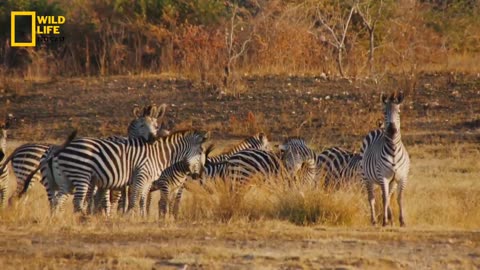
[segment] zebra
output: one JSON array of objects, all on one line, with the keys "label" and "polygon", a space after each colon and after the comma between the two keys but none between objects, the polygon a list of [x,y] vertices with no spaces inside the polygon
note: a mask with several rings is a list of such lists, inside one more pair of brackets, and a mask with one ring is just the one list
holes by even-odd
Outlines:
[{"label": "zebra", "polygon": [[[151,193],[160,190],[161,192],[161,198],[159,202],[159,215],[164,216],[168,213],[168,209],[172,207],[168,205],[174,205],[172,211],[174,217],[176,217],[178,213],[180,203],[184,188],[184,184],[189,176],[194,180],[197,180],[202,174],[204,169],[199,173],[195,171],[190,162],[186,159],[185,159],[172,165],[164,170],[159,178],[153,182],[147,200],[147,211],[149,211],[151,198]],[[210,145],[205,152],[206,160],[213,147],[213,145]],[[176,194],[173,200],[170,197],[170,190],[172,194]]]},{"label": "zebra", "polygon": [[326,149],[316,156],[317,182],[322,178],[324,181],[324,187],[328,189],[333,188],[337,188],[355,179],[361,179],[361,157],[360,155],[349,151],[339,147],[332,147]]},{"label": "zebra", "polygon": [[291,137],[285,139],[283,143],[278,146],[280,152],[280,156],[284,166],[287,171],[291,175],[292,179],[300,180],[300,182],[312,183],[314,181],[316,174],[316,155],[314,151],[307,146],[305,140],[301,138],[297,137]]},{"label": "zebra", "polygon": [[[205,153],[203,145],[209,137],[209,133],[195,130],[178,131],[168,136],[159,138],[155,141],[150,143],[141,138],[129,139],[122,141],[88,138],[75,139],[58,156],[53,159],[53,165],[42,163],[43,167],[59,172],[60,177],[46,180],[53,181],[60,187],[56,199],[55,210],[61,210],[67,195],[74,191],[74,211],[84,213],[84,202],[86,193],[90,185],[95,185],[100,189],[104,189],[106,194],[105,198],[109,198],[109,189],[120,189],[128,185],[133,189],[130,194],[128,210],[136,208],[137,198],[140,198],[140,213],[144,217],[146,199],[152,182],[160,175],[163,170],[172,164],[186,158],[193,165],[196,171],[200,171],[203,166]],[[105,199],[106,213],[108,217],[110,211],[110,199]]]},{"label": "zebra", "polygon": [[243,184],[248,182],[255,176],[271,177],[280,175],[283,167],[280,159],[272,152],[259,149],[247,149],[236,153],[227,160],[223,170],[224,178],[232,180],[235,183]]},{"label": "zebra", "polygon": [[410,161],[408,153],[401,140],[400,123],[400,105],[404,99],[403,91],[398,94],[394,93],[389,96],[382,95],[381,99],[384,107],[385,125],[383,129],[377,129],[369,132],[363,141],[361,151],[362,160],[361,164],[363,176],[366,184],[371,213],[371,221],[374,226],[376,223],[374,189],[374,184],[380,185],[382,190],[383,212],[383,226],[386,226],[389,222],[393,222],[392,214],[390,206],[390,198],[398,186],[397,200],[399,207],[399,222],[402,227],[406,225],[404,217],[403,198],[403,194],[407,181],[410,165]]},{"label": "zebra", "polygon": [[[9,167],[5,165],[4,167],[2,164],[2,168],[0,170],[0,209],[5,208],[7,204],[7,200],[8,182],[9,171],[10,171]],[[4,124],[3,123],[0,127],[0,163],[4,164],[5,160],[5,156],[7,144],[7,135],[9,127],[10,125],[8,117]]]},{"label": "zebra", "polygon": [[[162,123],[159,127],[158,122],[163,123],[167,105],[163,104],[159,106],[152,105],[141,107],[135,106],[132,111],[134,118],[130,123],[128,127],[128,136],[131,138],[143,138],[146,140],[152,140],[158,134],[164,134],[170,131],[165,130]],[[11,161],[14,173],[17,181],[17,188],[15,194],[21,194],[27,178],[40,164],[40,160],[51,145],[49,144],[29,143],[19,146],[7,159],[5,164]],[[34,175],[31,183],[40,181],[42,179],[41,172]],[[110,139],[121,138],[113,136]]]},{"label": "zebra", "polygon": [[267,151],[272,151],[267,136],[263,133],[259,133],[245,139],[241,142],[232,147],[231,149],[221,154],[207,158],[209,163],[219,163],[225,161],[234,154],[240,151],[247,149],[261,149]]},{"label": "zebra", "polygon": [[203,177],[200,179],[200,183],[204,184],[207,179],[213,179],[217,178],[224,179],[226,170],[227,160],[233,155],[241,151],[249,149],[257,149],[267,151],[271,151],[271,147],[269,141],[267,137],[264,133],[259,133],[247,138],[238,144],[234,146],[229,150],[221,154],[207,158],[206,164],[205,164]]}]

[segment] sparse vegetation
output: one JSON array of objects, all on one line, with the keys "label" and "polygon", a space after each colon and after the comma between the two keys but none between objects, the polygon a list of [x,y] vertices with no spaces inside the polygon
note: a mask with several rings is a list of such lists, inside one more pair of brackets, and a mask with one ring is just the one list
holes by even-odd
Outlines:
[{"label": "sparse vegetation", "polygon": [[[260,132],[266,132],[271,142],[280,141],[286,136],[301,136],[318,152],[334,145],[358,152],[363,136],[377,125],[382,116],[379,99],[380,92],[402,89],[408,94],[402,112],[402,138],[411,156],[412,164],[405,200],[407,228],[391,227],[371,227],[365,189],[361,184],[332,192],[306,184],[288,185],[282,177],[267,183],[261,180],[235,192],[222,180],[201,185],[192,181],[188,184],[177,220],[159,220],[156,214],[142,220],[128,216],[93,216],[85,218],[74,215],[70,206],[59,216],[51,217],[43,187],[36,183],[26,200],[13,200],[12,206],[0,212],[0,263],[2,269],[35,268],[61,269],[70,268],[146,269],[185,268],[223,269],[227,268],[318,269],[356,268],[461,269],[480,268],[480,162],[480,68],[480,1],[304,0],[281,1],[155,0],[130,1],[122,0],[5,0],[0,5],[0,93],[1,114],[12,113],[16,120],[9,131],[9,154],[18,143],[50,141],[65,137],[73,128],[79,128],[79,136],[124,135],[133,104],[168,103],[169,129],[201,128],[213,131],[216,152],[231,141]],[[65,15],[67,22],[62,28],[67,42],[29,49],[9,47],[11,10],[36,10],[38,15]],[[392,203],[396,224],[398,208],[395,199]],[[12,177],[10,191],[16,190]],[[382,203],[376,203],[378,214]]]}]

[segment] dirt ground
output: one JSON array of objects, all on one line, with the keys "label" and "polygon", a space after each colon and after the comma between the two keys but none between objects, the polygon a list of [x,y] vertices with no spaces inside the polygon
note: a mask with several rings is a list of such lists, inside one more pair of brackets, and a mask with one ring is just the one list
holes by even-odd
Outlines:
[{"label": "dirt ground", "polygon": [[[10,136],[16,140],[55,139],[65,136],[74,128],[79,128],[81,136],[106,136],[126,133],[126,125],[131,119],[131,111],[134,104],[142,105],[151,102],[170,104],[167,115],[169,128],[199,128],[211,130],[215,138],[237,138],[249,135],[257,131],[264,131],[275,141],[287,136],[302,136],[309,140],[327,145],[341,145],[357,149],[365,133],[377,126],[378,120],[382,118],[380,92],[388,93],[399,88],[399,83],[384,83],[392,86],[380,86],[369,80],[326,80],[316,77],[267,76],[245,78],[243,92],[236,95],[225,95],[209,86],[193,83],[187,80],[164,77],[130,77],[65,79],[46,83],[12,82],[6,86],[0,99],[0,103],[8,102],[4,110],[18,117]],[[448,76],[434,74],[420,76],[414,91],[408,91],[402,110],[402,136],[407,143],[450,143],[454,141],[475,142],[480,139],[480,77],[459,75],[454,81]]]},{"label": "dirt ground", "polygon": [[300,227],[280,222],[266,222],[234,224],[196,224],[178,223],[171,225],[143,224],[139,223],[122,229],[124,222],[106,222],[102,224],[78,226],[59,226],[50,229],[21,226],[14,232],[6,233],[4,226],[0,227],[2,235],[0,239],[0,261],[3,269],[21,269],[20,264],[26,268],[59,269],[67,267],[74,269],[232,269],[478,269],[480,265],[480,232],[389,228],[385,229],[367,228],[350,229],[314,226],[310,227]]},{"label": "dirt ground", "polygon": [[[419,78],[415,92],[408,92],[402,110],[402,137],[412,156],[411,180],[406,192],[408,228],[368,226],[368,211],[363,196],[358,220],[339,226],[316,224],[299,226],[284,219],[261,217],[250,221],[247,216],[219,222],[196,217],[194,202],[184,208],[185,216],[174,222],[165,222],[155,219],[143,220],[115,217],[108,219],[97,217],[85,220],[67,214],[51,220],[43,190],[37,186],[35,195],[23,204],[0,213],[0,269],[319,269],[480,269],[480,227],[479,223],[480,173],[480,79],[476,76],[460,76],[453,81],[448,76],[424,75]],[[209,87],[192,83],[186,80],[145,76],[131,77],[64,79],[48,83],[10,82],[1,90],[0,103],[5,104],[3,112],[13,113],[16,118],[8,137],[17,144],[21,141],[59,141],[74,128],[79,128],[79,136],[104,136],[125,134],[133,105],[151,102],[170,104],[167,115],[169,127],[177,129],[193,127],[212,130],[214,140],[232,142],[258,131],[265,131],[272,140],[280,140],[285,136],[300,135],[318,149],[336,144],[357,149],[364,135],[375,126],[382,115],[379,93],[388,91],[369,81],[325,80],[314,77],[246,77],[244,91],[237,96],[225,95]]]}]

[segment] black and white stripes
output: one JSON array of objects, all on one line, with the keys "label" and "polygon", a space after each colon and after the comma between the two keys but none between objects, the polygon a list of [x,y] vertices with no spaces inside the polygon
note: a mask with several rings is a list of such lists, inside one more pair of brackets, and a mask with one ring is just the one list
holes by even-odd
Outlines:
[{"label": "black and white stripes", "polygon": [[8,195],[7,197],[8,185],[9,167],[4,164],[6,157],[7,138],[8,126],[8,119],[7,121],[4,125],[0,126],[0,164],[2,165],[0,171],[0,209],[6,207],[7,203]]},{"label": "black and white stripes", "polygon": [[[142,139],[128,139],[123,142],[101,139],[84,138],[75,140],[53,160],[58,167],[62,177],[55,179],[60,188],[56,201],[57,208],[61,209],[66,196],[74,190],[74,210],[83,212],[86,193],[90,185],[94,184],[100,189],[106,190],[106,199],[110,189],[120,189],[128,185],[132,190],[129,200],[129,209],[136,208],[137,199],[140,199],[140,210],[144,215],[146,201],[152,182],[159,177],[164,169],[179,161],[186,159],[195,172],[200,172],[203,168],[205,157],[203,144],[208,138],[208,133],[192,130],[177,132],[149,143]],[[109,200],[105,201],[107,216],[109,212]]]},{"label": "black and white stripes", "polygon": [[363,176],[366,181],[368,196],[371,212],[371,222],[376,225],[374,189],[375,184],[380,185],[382,190],[383,210],[383,224],[384,226],[393,221],[390,205],[390,199],[398,184],[398,190],[397,199],[399,207],[399,221],[401,226],[405,226],[403,202],[403,194],[407,181],[410,164],[409,155],[401,140],[400,123],[400,105],[403,100],[403,92],[397,95],[393,94],[388,97],[382,96],[382,101],[384,106],[385,120],[385,125],[384,129],[373,130],[367,135],[363,141],[361,150],[362,160],[362,168]]}]

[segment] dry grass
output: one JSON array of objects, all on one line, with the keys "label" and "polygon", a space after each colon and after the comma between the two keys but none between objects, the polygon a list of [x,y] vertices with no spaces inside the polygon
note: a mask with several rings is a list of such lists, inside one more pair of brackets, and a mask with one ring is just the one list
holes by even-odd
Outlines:
[{"label": "dry grass", "polygon": [[220,181],[208,183],[205,188],[196,183],[190,183],[183,199],[179,218],[175,221],[159,221],[156,214],[144,220],[117,216],[107,219],[100,216],[83,219],[71,213],[71,207],[64,213],[53,218],[49,216],[48,207],[43,188],[36,184],[26,201],[21,201],[0,213],[0,229],[2,236],[0,243],[0,263],[7,269],[21,267],[58,269],[70,266],[74,268],[161,269],[176,269],[186,267],[214,269],[235,268],[292,268],[299,269],[324,267],[369,268],[442,268],[446,266],[459,269],[480,267],[480,236],[478,232],[480,221],[480,174],[479,169],[480,152],[477,145],[459,144],[449,148],[441,145],[409,146],[412,159],[412,168],[406,193],[407,229],[393,228],[374,228],[369,225],[368,208],[365,191],[359,186],[331,193],[304,184],[292,189],[283,184],[258,184],[233,193],[229,185]]}]

